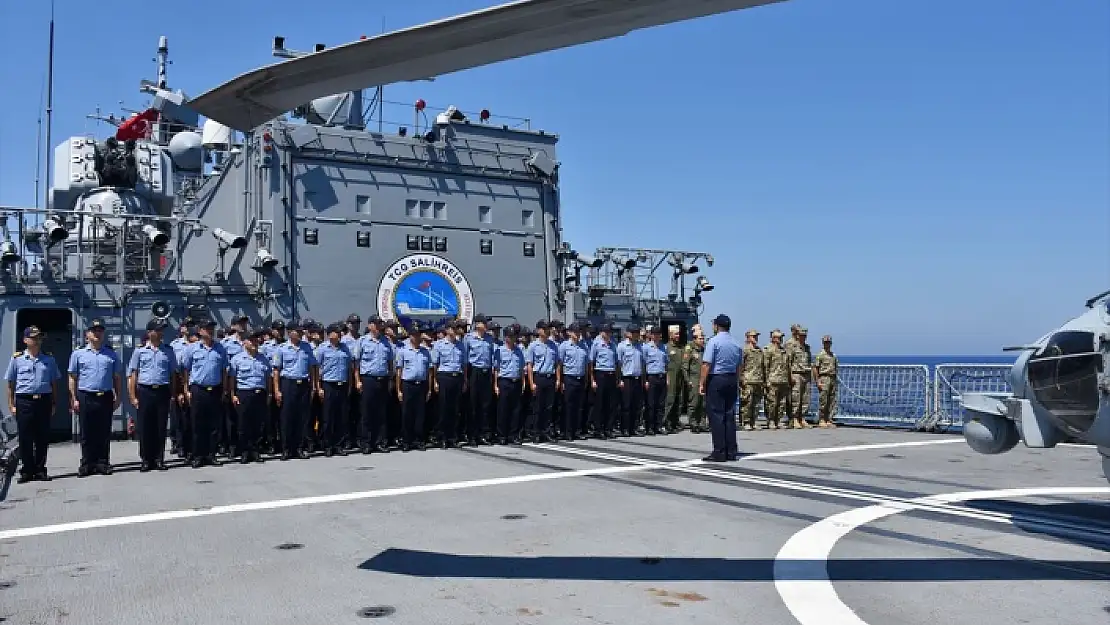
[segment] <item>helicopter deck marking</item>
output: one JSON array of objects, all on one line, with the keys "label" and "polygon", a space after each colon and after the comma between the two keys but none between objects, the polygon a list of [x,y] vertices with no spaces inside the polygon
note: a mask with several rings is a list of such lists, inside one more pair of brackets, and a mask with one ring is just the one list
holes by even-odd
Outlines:
[{"label": "helicopter deck marking", "polygon": [[[776,554],[773,572],[775,586],[783,602],[800,625],[869,625],[840,599],[828,575],[827,563],[834,546],[847,534],[869,523],[916,508],[912,506],[893,506],[889,504],[879,504],[847,511],[826,518],[794,534]],[[972,491],[925,496],[910,501],[914,505],[948,504],[983,499],[1030,497],[1050,495],[1068,495],[1077,496],[1110,494],[1110,487],[1040,487],[1034,488]]]}]

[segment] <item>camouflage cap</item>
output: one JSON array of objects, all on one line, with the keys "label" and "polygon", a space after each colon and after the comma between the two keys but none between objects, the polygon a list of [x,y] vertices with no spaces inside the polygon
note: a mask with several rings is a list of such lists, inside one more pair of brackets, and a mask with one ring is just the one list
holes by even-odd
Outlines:
[{"label": "camouflage cap", "polygon": [[799,328],[801,324],[799,324],[795,323],[791,324],[790,329],[792,332],[796,332]]},{"label": "camouflage cap", "polygon": [[756,337],[760,336],[760,332],[757,330],[753,328],[754,329],[750,329],[746,332],[745,336],[756,336]]},{"label": "camouflage cap", "polygon": [[806,334],[808,333],[808,329],[804,326],[799,325],[797,328],[797,332],[800,334]]},{"label": "camouflage cap", "polygon": [[832,342],[832,339],[831,335],[825,335],[822,337],[822,341],[825,342]]},{"label": "camouflage cap", "polygon": [[771,335],[772,337],[776,337],[776,336],[781,338],[784,334],[780,329],[776,328],[776,329],[772,330]]}]

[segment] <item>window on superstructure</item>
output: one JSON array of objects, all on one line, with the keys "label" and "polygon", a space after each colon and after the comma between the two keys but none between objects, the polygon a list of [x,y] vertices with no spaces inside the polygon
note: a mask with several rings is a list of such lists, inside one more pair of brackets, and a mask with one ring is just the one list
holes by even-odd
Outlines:
[{"label": "window on superstructure", "polygon": [[480,253],[483,255],[492,255],[493,249],[493,243],[492,239],[480,239]]},{"label": "window on superstructure", "polygon": [[490,206],[478,206],[479,215],[479,219],[480,223],[488,224],[492,224],[492,211]]},{"label": "window on superstructure", "polygon": [[356,243],[357,247],[364,248],[370,248],[370,231],[357,231],[356,238]]},{"label": "window on superstructure", "polygon": [[420,212],[419,216],[423,219],[433,219],[434,215],[432,202],[428,201],[419,201],[420,208]]},{"label": "window on superstructure", "polygon": [[419,210],[419,203],[415,200],[406,200],[406,207],[405,211],[407,217],[414,218],[419,218],[420,215]]},{"label": "window on superstructure", "polygon": [[371,199],[369,196],[359,195],[356,198],[356,211],[358,214],[371,215]]},{"label": "window on superstructure", "polygon": [[434,219],[439,220],[447,220],[447,211],[445,203],[441,202],[433,202]]},{"label": "window on superstructure", "polygon": [[522,227],[529,228],[534,228],[534,211],[530,209],[523,209],[522,212]]}]

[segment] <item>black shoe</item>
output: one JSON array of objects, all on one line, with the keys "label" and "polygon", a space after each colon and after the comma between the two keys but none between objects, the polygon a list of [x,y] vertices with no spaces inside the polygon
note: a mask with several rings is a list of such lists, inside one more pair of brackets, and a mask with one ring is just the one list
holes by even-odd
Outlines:
[{"label": "black shoe", "polygon": [[336,455],[344,457],[348,455],[348,450],[344,448],[335,448],[334,452]]},{"label": "black shoe", "polygon": [[249,452],[242,454],[242,455],[239,461],[240,464],[246,464],[250,463],[251,459],[251,454]]},{"label": "black shoe", "polygon": [[34,478],[39,481],[51,481],[51,478],[45,470],[41,470],[35,473]]},{"label": "black shoe", "polygon": [[291,459],[292,458],[292,454],[288,452],[283,452],[280,457],[281,462],[282,461],[287,461]]},{"label": "black shoe", "polygon": [[324,453],[325,457],[331,457],[335,455],[335,451],[331,448],[327,448]]},{"label": "black shoe", "polygon": [[23,484],[32,481],[33,477],[32,474],[21,473],[16,480],[17,484]]},{"label": "black shoe", "polygon": [[308,459],[309,457],[308,455],[305,451],[301,450],[294,453],[293,457],[297,459]]},{"label": "black shoe", "polygon": [[222,461],[218,460],[215,456],[210,456],[206,459],[206,463],[210,466],[218,467],[222,465]]},{"label": "black shoe", "polygon": [[89,466],[85,464],[79,465],[78,473],[78,477],[84,478],[90,476],[92,472]]},{"label": "black shoe", "polygon": [[151,471],[151,467],[149,463],[145,461],[144,461],[140,463],[139,472],[144,473],[149,472]]},{"label": "black shoe", "polygon": [[98,468],[98,472],[103,475],[107,476],[112,474],[113,470],[112,466],[108,463],[101,463]]},{"label": "black shoe", "polygon": [[168,468],[164,461],[160,460],[154,464],[154,468],[159,471],[167,471]]},{"label": "black shoe", "polygon": [[722,456],[714,454],[711,454],[702,459],[705,462],[724,462],[727,460]]},{"label": "black shoe", "polygon": [[201,468],[204,464],[200,458],[194,457],[190,462],[190,466],[195,469]]},{"label": "black shoe", "polygon": [[259,452],[253,452],[252,454],[252,458],[255,463],[263,463],[266,461],[265,460]]}]

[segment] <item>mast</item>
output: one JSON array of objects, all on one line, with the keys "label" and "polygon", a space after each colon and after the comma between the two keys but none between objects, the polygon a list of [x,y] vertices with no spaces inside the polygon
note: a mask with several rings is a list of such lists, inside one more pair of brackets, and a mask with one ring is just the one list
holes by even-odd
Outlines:
[{"label": "mast", "polygon": [[54,8],[54,0],[51,0],[51,17],[49,25],[49,42],[47,84],[46,119],[46,140],[45,183],[47,192],[45,194],[47,208],[51,208],[49,189],[52,184],[52,118],[53,84],[54,49],[55,35]]}]

